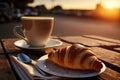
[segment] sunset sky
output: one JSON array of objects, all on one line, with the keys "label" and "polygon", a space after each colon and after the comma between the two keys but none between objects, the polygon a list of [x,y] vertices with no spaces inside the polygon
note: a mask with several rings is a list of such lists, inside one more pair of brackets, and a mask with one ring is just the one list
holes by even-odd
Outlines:
[{"label": "sunset sky", "polygon": [[44,4],[48,9],[49,9],[54,6],[59,5],[60,5],[65,9],[95,9],[97,3],[101,2],[103,6],[103,7],[108,8],[117,8],[115,7],[119,8],[118,7],[120,8],[120,0],[34,0],[34,3],[28,5],[33,6]]}]

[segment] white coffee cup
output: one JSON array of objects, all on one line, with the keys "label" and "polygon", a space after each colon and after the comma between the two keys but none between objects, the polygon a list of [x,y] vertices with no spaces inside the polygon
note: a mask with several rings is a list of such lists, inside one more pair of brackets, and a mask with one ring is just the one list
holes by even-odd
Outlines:
[{"label": "white coffee cup", "polygon": [[[33,16],[35,17],[29,16],[30,17],[26,16],[25,18],[25,16],[21,18],[22,22],[22,26],[21,27],[19,26],[20,27],[16,26],[13,30],[14,34],[18,37],[23,39],[31,46],[45,46],[47,43],[51,35],[53,29],[54,21],[54,17],[37,17]],[[24,34],[24,36],[20,35],[17,31],[17,29],[21,29],[23,34]]]}]

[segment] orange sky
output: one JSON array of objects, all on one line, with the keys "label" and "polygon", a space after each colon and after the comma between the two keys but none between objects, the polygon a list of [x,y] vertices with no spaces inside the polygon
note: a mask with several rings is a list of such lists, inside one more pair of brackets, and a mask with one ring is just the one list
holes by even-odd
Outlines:
[{"label": "orange sky", "polygon": [[111,2],[112,4],[112,6],[115,7],[119,7],[120,9],[120,0],[35,0],[34,3],[28,5],[33,6],[44,4],[45,4],[48,9],[49,9],[54,6],[56,5],[60,5],[65,9],[95,9],[96,5],[98,2],[102,2],[102,4],[104,7],[108,7],[111,6]]}]

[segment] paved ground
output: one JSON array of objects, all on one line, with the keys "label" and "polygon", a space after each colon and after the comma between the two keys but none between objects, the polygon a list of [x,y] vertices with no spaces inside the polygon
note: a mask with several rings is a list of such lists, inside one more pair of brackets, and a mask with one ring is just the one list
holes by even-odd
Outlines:
[{"label": "paved ground", "polygon": [[[54,28],[53,33],[52,35],[63,36],[71,36],[86,35],[90,34],[91,35],[97,35],[111,38],[118,39],[120,40],[120,24],[117,23],[119,22],[109,22],[92,19],[80,18],[71,17],[59,16],[55,16],[55,24]],[[12,31],[13,27],[18,24],[16,23],[11,23],[7,24],[0,24],[0,38],[11,38],[15,37]]]},{"label": "paved ground", "polygon": [[86,35],[88,34],[93,35],[97,35],[111,38],[118,39],[120,40],[120,24],[117,23],[119,22],[111,22],[103,21],[92,19],[79,18],[67,17],[59,16],[55,16],[55,26],[53,31],[53,35],[65,36],[69,36],[74,35],[72,36],[77,35]]}]

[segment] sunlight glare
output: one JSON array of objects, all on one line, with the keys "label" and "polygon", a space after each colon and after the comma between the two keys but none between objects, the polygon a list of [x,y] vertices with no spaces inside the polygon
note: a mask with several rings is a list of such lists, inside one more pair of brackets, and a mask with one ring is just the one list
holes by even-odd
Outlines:
[{"label": "sunlight glare", "polygon": [[116,4],[113,2],[107,2],[103,4],[104,8],[112,9],[116,7]]}]

